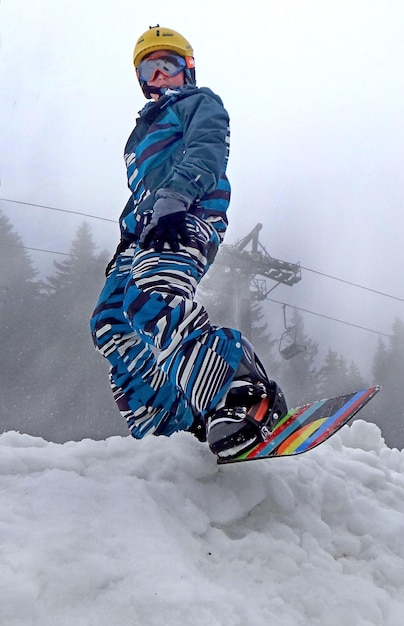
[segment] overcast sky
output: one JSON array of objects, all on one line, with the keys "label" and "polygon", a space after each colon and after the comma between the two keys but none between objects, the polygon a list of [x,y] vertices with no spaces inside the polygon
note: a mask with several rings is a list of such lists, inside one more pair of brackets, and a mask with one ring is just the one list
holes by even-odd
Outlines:
[{"label": "overcast sky", "polygon": [[[198,84],[209,86],[221,96],[231,116],[232,140],[229,173],[233,190],[227,244],[248,233],[258,221],[264,223],[261,240],[271,255],[404,298],[403,280],[404,120],[404,2],[400,0],[251,0],[247,2],[210,0],[140,2],[133,0],[1,0],[0,5],[0,146],[0,196],[117,219],[128,196],[122,152],[138,111],[145,102],[135,77],[131,57],[137,36],[156,23],[179,30],[194,46]],[[403,303],[346,287],[306,272],[300,284],[292,288],[280,287],[273,295],[283,301],[389,333],[395,314],[404,317]],[[28,246],[66,250],[81,218],[33,208],[0,203]],[[323,334],[343,333],[349,343],[375,345],[376,336],[329,323]],[[98,242],[113,250],[119,234],[114,224],[90,220]],[[271,313],[279,322],[282,307],[271,305]],[[319,319],[307,317],[308,328],[315,328]],[[39,253],[33,257],[37,266],[45,261]]]}]

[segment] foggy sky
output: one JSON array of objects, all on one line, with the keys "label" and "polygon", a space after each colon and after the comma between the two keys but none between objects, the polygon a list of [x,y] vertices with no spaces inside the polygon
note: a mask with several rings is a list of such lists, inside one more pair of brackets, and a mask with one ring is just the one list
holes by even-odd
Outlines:
[{"label": "foggy sky", "polygon": [[[294,0],[234,2],[205,0],[143,3],[138,1],[72,0],[3,0],[0,5],[0,74],[1,88],[0,144],[0,196],[117,219],[128,196],[122,152],[137,113],[145,102],[136,80],[131,59],[134,44],[140,33],[157,23],[180,30],[192,43],[195,51],[198,85],[208,85],[221,96],[231,116],[232,140],[229,174],[233,191],[227,244],[248,233],[258,221],[263,223],[262,242],[272,255],[404,298],[401,266],[404,260],[403,246],[404,86],[403,70],[404,52],[404,3],[391,0]],[[357,290],[307,273],[295,288],[279,287],[273,294],[277,299],[389,333],[395,316],[404,317],[404,304]],[[0,203],[27,245],[66,251],[81,218],[54,212]],[[329,341],[333,349],[349,349],[351,358],[360,362],[368,347],[374,348],[377,336],[307,316],[305,322],[314,339]],[[90,223],[99,245],[114,250],[119,235],[115,225],[91,219]],[[268,316],[277,325],[282,323],[281,307],[267,303]],[[45,264],[44,254],[32,255],[36,266]]]}]

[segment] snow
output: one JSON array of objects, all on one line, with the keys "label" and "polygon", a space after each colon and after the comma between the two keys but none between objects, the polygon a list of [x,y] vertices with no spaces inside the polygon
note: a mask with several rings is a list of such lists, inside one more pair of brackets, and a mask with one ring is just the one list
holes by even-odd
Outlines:
[{"label": "snow", "polygon": [[146,438],[141,441],[123,437],[56,444],[15,432],[5,432],[0,438],[0,542],[0,625],[5,626],[228,626],[309,626],[402,626],[404,613],[404,452],[386,447],[377,426],[358,420],[319,447],[303,456],[219,467],[207,447],[185,432],[168,438]]}]

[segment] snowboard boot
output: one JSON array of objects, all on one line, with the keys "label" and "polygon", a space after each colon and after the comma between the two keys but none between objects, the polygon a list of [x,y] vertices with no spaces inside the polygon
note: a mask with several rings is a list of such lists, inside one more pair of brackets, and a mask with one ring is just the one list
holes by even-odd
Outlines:
[{"label": "snowboard boot", "polygon": [[264,369],[253,348],[246,338],[242,336],[243,356],[229,389],[225,397],[208,417],[207,428],[207,441],[212,452],[221,458],[225,457],[230,458],[246,452],[269,436],[275,422],[287,413],[287,407],[283,393],[275,382],[268,379]]}]

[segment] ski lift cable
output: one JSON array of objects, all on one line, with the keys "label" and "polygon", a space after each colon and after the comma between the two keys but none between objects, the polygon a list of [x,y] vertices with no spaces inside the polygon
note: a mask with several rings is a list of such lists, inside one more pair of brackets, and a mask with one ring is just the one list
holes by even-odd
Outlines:
[{"label": "ski lift cable", "polygon": [[[65,252],[53,250],[44,249],[35,247],[30,247],[22,245],[14,244],[4,244],[7,246],[11,247],[15,247],[36,252],[50,253],[50,254],[63,256],[70,257],[74,257],[75,255],[70,252]],[[86,260],[94,261],[98,261],[98,259],[89,257],[85,257],[81,256],[80,258]]]},{"label": "ski lift cable", "polygon": [[0,197],[0,201],[29,206],[66,213],[72,214],[108,222],[117,223],[117,220],[112,219],[99,216],[91,214],[88,214],[76,211],[58,208],[45,205],[38,204],[20,201],[8,199]]},{"label": "ski lift cable", "polygon": [[271,298],[266,299],[274,303],[279,304],[285,307],[288,306],[296,310],[323,318],[349,326],[379,335],[389,338],[393,336],[389,334],[381,331],[379,331],[360,325],[349,322],[320,313],[315,312],[307,309],[279,301]]},{"label": "ski lift cable", "polygon": [[354,287],[374,293],[380,295],[402,302],[404,302],[404,298],[396,296],[371,288],[343,279],[339,278],[338,277],[309,268],[301,266],[301,269],[337,281],[350,285]]}]

